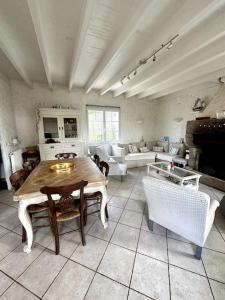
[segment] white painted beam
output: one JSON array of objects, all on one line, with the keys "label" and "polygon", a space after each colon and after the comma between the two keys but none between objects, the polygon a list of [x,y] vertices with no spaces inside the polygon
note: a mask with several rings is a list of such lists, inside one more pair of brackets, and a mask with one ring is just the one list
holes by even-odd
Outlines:
[{"label": "white painted beam", "polygon": [[[214,0],[204,9],[198,14],[191,19],[187,24],[183,24],[183,26],[179,27],[179,40],[176,41],[176,47],[175,47],[154,65],[152,64],[146,69],[132,80],[128,81],[114,92],[114,97],[118,96],[123,93],[129,90],[128,97],[134,96],[144,90],[149,83],[149,81],[168,69],[175,64],[192,55],[200,49],[205,47],[209,44],[215,42],[215,40],[220,38],[225,32],[224,28],[219,28],[220,20],[223,24],[224,16],[225,18],[224,11],[225,1],[221,0]],[[210,20],[208,23],[209,16],[216,12],[218,10],[218,15]],[[204,26],[200,25],[205,21],[207,21],[207,26],[208,30],[206,31]],[[193,28],[199,24],[200,30],[194,32]],[[188,36],[188,34],[192,29],[193,31]]]},{"label": "white painted beam", "polygon": [[93,11],[96,1],[97,0],[82,0],[82,8],[80,16],[79,26],[77,34],[77,38],[75,40],[72,62],[71,66],[69,84],[69,91],[71,91],[73,86],[74,79],[79,62],[80,57],[81,53],[84,43],[86,35],[88,30],[89,24]]},{"label": "white painted beam", "polygon": [[41,20],[41,15],[38,1],[32,0],[27,0],[27,2],[31,17],[36,35],[43,63],[49,87],[52,89],[52,81],[49,63],[46,47],[46,41],[44,37],[44,32]]},{"label": "white painted beam", "polygon": [[147,19],[151,9],[152,9],[153,4],[154,6],[156,2],[160,3],[156,0],[152,0],[154,1],[142,1],[138,6],[135,12],[131,17],[129,22],[129,18],[125,19],[127,24],[126,26],[118,36],[115,41],[109,48],[105,55],[91,76],[85,88],[87,94],[88,93],[89,93],[94,86],[98,79],[106,70],[112,63],[119,54],[122,49],[123,48],[124,48],[130,39],[135,33],[138,29],[144,18],[146,18]]},{"label": "white painted beam", "polygon": [[212,86],[218,84],[217,80],[218,80],[219,77],[224,77],[225,75],[225,68],[221,68],[221,69],[215,71],[199,77],[197,78],[182,82],[174,86],[163,90],[148,97],[148,100],[152,100],[166,96],[182,90],[187,89],[191,87],[199,85],[203,83],[210,82]]},{"label": "white painted beam", "polygon": [[28,87],[33,88],[33,84],[26,71],[19,61],[15,48],[11,41],[9,41],[7,36],[5,33],[1,32],[0,35],[0,48],[2,51],[6,56],[18,73],[27,85]]},{"label": "white painted beam", "polygon": [[196,64],[191,66],[187,69],[183,70],[183,71],[176,74],[154,86],[151,87],[139,95],[138,98],[144,98],[161,91],[161,90],[173,87],[180,83],[180,82],[184,82],[192,79],[193,80],[201,76],[203,76],[211,72],[216,71],[220,69],[225,66],[225,51],[224,51],[214,56],[209,58]]}]

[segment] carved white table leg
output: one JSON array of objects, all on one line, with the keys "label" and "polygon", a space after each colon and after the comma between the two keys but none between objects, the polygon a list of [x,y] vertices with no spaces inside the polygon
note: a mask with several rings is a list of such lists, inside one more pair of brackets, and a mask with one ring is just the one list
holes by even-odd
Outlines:
[{"label": "carved white table leg", "polygon": [[26,231],[27,239],[27,245],[24,246],[23,251],[30,254],[33,241],[33,233],[31,221],[30,217],[27,210],[27,202],[22,200],[22,201],[19,202],[18,215],[19,218]]},{"label": "carved white table leg", "polygon": [[108,222],[105,221],[105,209],[107,202],[108,197],[107,196],[107,191],[105,186],[103,187],[100,189],[99,189],[102,194],[102,199],[100,213],[101,217],[101,221],[104,228],[105,230],[108,226]]}]

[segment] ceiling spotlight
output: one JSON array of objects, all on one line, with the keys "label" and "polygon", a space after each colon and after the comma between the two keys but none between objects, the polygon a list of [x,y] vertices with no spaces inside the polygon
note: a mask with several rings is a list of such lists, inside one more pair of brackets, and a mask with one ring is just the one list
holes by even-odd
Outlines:
[{"label": "ceiling spotlight", "polygon": [[173,46],[172,40],[168,45],[167,48],[167,50],[171,49]]},{"label": "ceiling spotlight", "polygon": [[128,80],[130,80],[130,73],[127,77]]},{"label": "ceiling spotlight", "polygon": [[156,56],[154,54],[153,58],[153,62],[157,61],[156,60]]},{"label": "ceiling spotlight", "polygon": [[137,70],[135,70],[133,74],[135,77],[137,73]]},{"label": "ceiling spotlight", "polygon": [[146,61],[148,60],[144,59],[139,61],[140,65],[146,64],[148,62]]}]

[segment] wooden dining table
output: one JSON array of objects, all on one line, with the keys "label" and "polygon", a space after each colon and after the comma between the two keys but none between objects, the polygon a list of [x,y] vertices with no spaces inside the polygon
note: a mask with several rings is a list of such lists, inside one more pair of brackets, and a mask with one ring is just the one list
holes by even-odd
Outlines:
[{"label": "wooden dining table", "polygon": [[[75,164],[74,168],[72,170],[65,172],[55,172],[49,169],[50,167],[58,162],[57,160],[40,161],[40,163],[32,172],[18,191],[14,195],[14,201],[19,201],[18,210],[18,216],[27,233],[27,243],[23,249],[25,253],[30,253],[31,251],[33,240],[33,232],[31,220],[27,208],[29,205],[41,203],[47,201],[47,196],[40,192],[40,188],[44,186],[60,186],[72,184],[82,180],[88,181],[88,185],[84,189],[84,193],[92,193],[98,191],[102,192],[102,199],[100,213],[102,223],[105,229],[108,225],[105,218],[105,207],[107,203],[107,192],[106,188],[107,180],[93,161],[88,157],[77,157],[79,158],[63,160],[63,162],[71,162]],[[59,199],[59,195],[55,195],[54,200]],[[74,195],[76,195],[76,191]]]}]

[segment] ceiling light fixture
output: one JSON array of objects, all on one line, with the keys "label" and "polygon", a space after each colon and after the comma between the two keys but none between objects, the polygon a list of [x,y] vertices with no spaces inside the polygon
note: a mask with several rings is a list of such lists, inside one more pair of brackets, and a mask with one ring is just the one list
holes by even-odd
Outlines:
[{"label": "ceiling light fixture", "polygon": [[162,50],[165,48],[168,50],[172,48],[174,44],[174,40],[178,38],[179,34],[176,34],[175,36],[170,39],[170,40],[165,43],[161,44],[161,45],[157,50],[153,51],[153,53],[149,56],[146,58],[139,60],[139,61],[138,65],[133,68],[127,75],[123,76],[121,80],[120,81],[122,85],[127,81],[131,80],[133,78],[137,75],[139,68],[140,68],[147,63],[151,58],[153,62],[155,62],[157,58],[156,55],[157,54]]}]

